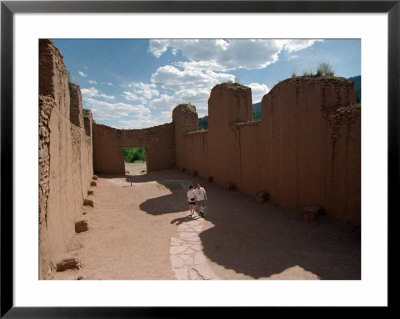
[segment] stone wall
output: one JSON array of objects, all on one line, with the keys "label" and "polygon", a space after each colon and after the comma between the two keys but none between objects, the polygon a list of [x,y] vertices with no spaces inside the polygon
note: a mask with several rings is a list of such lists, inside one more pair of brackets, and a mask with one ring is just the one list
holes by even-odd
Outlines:
[{"label": "stone wall", "polygon": [[[254,197],[258,191],[267,191],[271,200],[283,206],[299,210],[310,205],[321,205],[330,216],[357,224],[361,223],[361,124],[360,107],[355,106],[355,95],[353,83],[341,78],[322,78],[300,77],[279,82],[262,100],[262,120],[257,122],[251,121],[251,92],[249,88],[225,84],[214,87],[209,100],[209,130],[202,132],[191,132],[175,135],[176,143],[177,167],[188,172],[208,179],[211,175],[215,183],[223,185],[233,182],[239,190]],[[183,120],[174,117],[175,127],[184,127]],[[195,117],[186,120],[193,125]],[[173,112],[179,112],[178,106]]]},{"label": "stone wall", "polygon": [[[93,174],[93,167],[92,138],[86,134],[82,109],[82,103],[79,86],[69,85],[68,78],[62,55],[50,40],[39,40],[39,231],[40,267],[39,279],[45,279],[49,272],[54,271],[58,261],[63,257],[75,233],[75,221],[81,215],[82,205]],[[86,116],[90,128],[91,115],[89,111]]]},{"label": "stone wall", "polygon": [[147,169],[147,172],[175,167],[175,149],[174,124],[170,123],[146,129],[136,129],[130,130],[118,129],[99,124],[93,123],[94,171],[99,174],[125,174],[124,159],[123,152],[125,148],[132,148],[136,147],[145,148]]}]

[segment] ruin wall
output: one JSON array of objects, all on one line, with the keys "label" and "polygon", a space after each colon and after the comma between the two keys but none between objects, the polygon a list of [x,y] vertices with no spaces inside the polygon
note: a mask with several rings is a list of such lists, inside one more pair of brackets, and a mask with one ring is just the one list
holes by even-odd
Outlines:
[{"label": "ruin wall", "polygon": [[67,72],[60,52],[50,40],[39,40],[39,242],[40,258],[39,267],[40,271],[39,278],[44,279],[54,270],[58,262],[64,255],[75,234],[75,221],[81,214],[83,201],[89,187],[93,172],[92,147],[92,138],[86,134],[84,122],[93,120],[89,111],[84,120],[82,111],[82,102],[79,87],[69,85]]},{"label": "ruin wall", "polygon": [[175,167],[175,147],[174,124],[170,123],[146,129],[135,129],[129,130],[113,128],[105,125],[93,123],[93,133],[94,171],[99,174],[125,174],[124,158],[123,153],[125,148],[144,148],[146,153],[146,163],[148,172],[158,170],[166,169]]},{"label": "ruin wall", "polygon": [[[251,120],[251,92],[249,88],[229,85],[220,85],[213,88],[209,101],[209,130],[202,132],[188,132],[175,136],[177,148],[177,167],[190,173],[206,178],[212,177],[217,184],[235,183],[239,190],[254,197],[259,190],[269,192],[270,200],[283,206],[299,210],[309,205],[321,205],[329,216],[356,224],[361,223],[361,124],[360,107],[355,106],[355,96],[353,83],[342,78],[322,78],[301,77],[282,81],[271,90],[262,100],[262,120],[255,122]],[[184,156],[190,151],[190,161]],[[175,122],[176,127],[182,126],[181,122]]]}]

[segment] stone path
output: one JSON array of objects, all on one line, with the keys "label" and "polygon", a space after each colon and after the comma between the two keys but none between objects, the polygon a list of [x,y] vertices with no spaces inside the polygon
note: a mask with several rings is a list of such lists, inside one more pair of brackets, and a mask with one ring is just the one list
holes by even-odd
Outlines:
[{"label": "stone path", "polygon": [[198,217],[196,213],[191,217],[187,216],[187,221],[179,225],[177,229],[177,237],[172,237],[171,239],[170,256],[172,268],[178,280],[208,280],[217,279],[207,263],[205,255],[203,253],[203,249],[199,235],[203,226],[203,218]]}]

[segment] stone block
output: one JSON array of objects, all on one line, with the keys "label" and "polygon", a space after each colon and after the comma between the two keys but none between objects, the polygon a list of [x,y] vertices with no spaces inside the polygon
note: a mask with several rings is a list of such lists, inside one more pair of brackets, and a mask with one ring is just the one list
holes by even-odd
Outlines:
[{"label": "stone block", "polygon": [[71,269],[79,269],[80,267],[80,262],[78,258],[73,257],[71,258],[67,258],[57,263],[56,267],[56,271],[59,272],[66,271],[64,270]]},{"label": "stone block", "polygon": [[93,180],[90,184],[90,186],[97,186],[97,183],[94,181]]},{"label": "stone block", "polygon": [[94,194],[93,190],[88,190],[87,194],[89,195],[93,195]]},{"label": "stone block", "polygon": [[89,206],[94,207],[94,205],[93,200],[87,199],[85,199],[83,205],[85,206]]},{"label": "stone block", "polygon": [[86,220],[80,220],[75,223],[75,232],[78,233],[83,232],[88,230],[88,221]]}]

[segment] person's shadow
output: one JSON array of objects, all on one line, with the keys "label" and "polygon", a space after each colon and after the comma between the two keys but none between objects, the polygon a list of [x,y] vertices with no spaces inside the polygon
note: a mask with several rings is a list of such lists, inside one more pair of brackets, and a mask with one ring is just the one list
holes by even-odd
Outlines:
[{"label": "person's shadow", "polygon": [[199,219],[200,217],[196,215],[191,215],[193,216],[186,216],[174,219],[170,222],[170,224],[174,224],[179,225],[183,223],[188,222],[190,221]]}]

